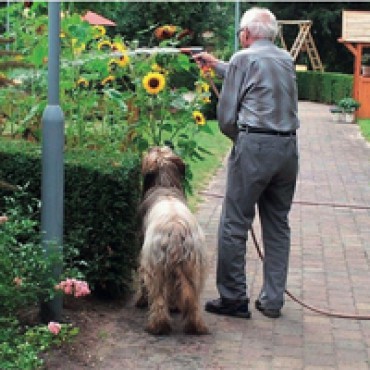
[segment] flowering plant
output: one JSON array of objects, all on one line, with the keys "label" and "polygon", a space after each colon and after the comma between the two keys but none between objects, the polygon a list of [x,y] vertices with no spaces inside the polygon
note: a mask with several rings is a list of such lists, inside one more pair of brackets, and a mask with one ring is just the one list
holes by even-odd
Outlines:
[{"label": "flowering plant", "polygon": [[[88,41],[76,41],[72,44],[79,50],[85,50],[83,45],[89,44],[90,52],[95,54],[94,60],[86,60],[75,76],[76,91],[84,96],[85,92],[91,93],[91,85],[99,90],[106,104],[106,111],[103,120],[109,120],[109,133],[119,136],[111,139],[119,142],[120,150],[133,149],[141,152],[151,146],[169,144],[174,147],[181,156],[190,158],[198,155],[201,150],[197,145],[195,138],[198,131],[210,132],[201,108],[210,101],[210,92],[204,76],[191,74],[191,62],[188,56],[179,53],[167,54],[155,53],[141,54],[135,51],[135,45],[118,38],[109,38],[103,26],[93,28],[93,39]],[[179,42],[176,37],[183,32],[178,27],[171,25],[165,25],[154,30],[155,37],[160,41],[159,46],[177,46]],[[178,76],[188,72],[188,77],[194,81],[192,90],[181,86],[178,82]],[[93,71],[100,71],[99,80],[93,79],[97,76]]]},{"label": "flowering plant", "polygon": [[[196,136],[199,131],[211,133],[203,113],[203,107],[210,102],[210,90],[205,78],[186,55],[180,53],[166,54],[160,52],[160,48],[177,47],[184,43],[189,31],[170,24],[160,26],[153,30],[153,44],[159,51],[155,53],[137,53],[138,43],[127,41],[121,35],[109,36],[105,28],[101,26],[93,26],[82,20],[79,14],[69,14],[65,11],[62,15],[60,39],[61,39],[61,58],[60,99],[65,118],[66,149],[75,147],[113,151],[133,150],[140,153],[151,146],[169,144],[185,159],[201,158],[204,151],[197,143]],[[45,107],[46,90],[47,46],[47,15],[36,15],[36,11],[40,11],[40,5],[35,6],[22,13],[22,8],[15,3],[12,15],[19,25],[14,46],[16,50],[22,50],[24,62],[34,65],[34,72],[23,74],[19,77],[20,84],[6,91],[0,91],[0,102],[4,103],[3,133],[40,140],[40,125],[42,113]],[[16,110],[12,109],[12,105],[7,103],[11,94],[23,97]]]},{"label": "flowering plant", "polygon": [[82,281],[74,278],[67,278],[66,280],[62,281],[58,284],[55,287],[56,290],[60,290],[64,292],[64,294],[71,295],[72,295],[77,298],[85,296],[90,294],[91,293],[87,282],[86,281]]}]

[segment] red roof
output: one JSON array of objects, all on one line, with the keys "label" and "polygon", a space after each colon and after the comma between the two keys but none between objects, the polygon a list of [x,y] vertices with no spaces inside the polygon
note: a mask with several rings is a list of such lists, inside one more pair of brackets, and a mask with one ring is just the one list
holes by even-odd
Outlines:
[{"label": "red roof", "polygon": [[84,20],[88,22],[89,24],[94,25],[112,26],[116,26],[116,23],[95,13],[91,11],[89,11],[81,18]]}]

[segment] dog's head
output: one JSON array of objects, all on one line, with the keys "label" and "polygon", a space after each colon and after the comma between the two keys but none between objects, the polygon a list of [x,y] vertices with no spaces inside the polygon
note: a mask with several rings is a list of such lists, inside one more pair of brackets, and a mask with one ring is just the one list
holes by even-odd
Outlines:
[{"label": "dog's head", "polygon": [[162,147],[152,147],[144,156],[142,162],[143,186],[143,193],[155,186],[168,187],[174,187],[183,191],[183,181],[185,177],[185,162],[178,156],[167,146]]}]

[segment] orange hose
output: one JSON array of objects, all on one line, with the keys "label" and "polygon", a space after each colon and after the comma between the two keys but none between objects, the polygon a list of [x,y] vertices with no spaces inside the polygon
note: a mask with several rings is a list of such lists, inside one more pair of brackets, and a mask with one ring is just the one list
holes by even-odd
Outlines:
[{"label": "orange hose", "polygon": [[[296,297],[287,289],[285,289],[285,293],[294,301],[304,307],[314,312],[331,317],[351,319],[360,320],[370,320],[370,315],[361,315],[342,313],[329,311],[317,308],[304,302]],[[261,248],[258,242],[254,230],[252,225],[250,231],[257,253],[262,261],[264,260],[264,256]],[[208,73],[206,77],[214,92],[218,99],[220,94],[214,82]],[[205,192],[201,192],[205,195],[215,196],[216,197],[223,198],[223,196],[218,194],[213,194]],[[306,202],[302,201],[297,203],[312,205],[321,205],[318,203]],[[351,207],[350,205],[346,205],[340,204],[341,205],[329,204],[335,207]],[[361,206],[352,208],[362,208],[369,209],[369,207]],[[327,203],[322,205],[328,205]]]}]

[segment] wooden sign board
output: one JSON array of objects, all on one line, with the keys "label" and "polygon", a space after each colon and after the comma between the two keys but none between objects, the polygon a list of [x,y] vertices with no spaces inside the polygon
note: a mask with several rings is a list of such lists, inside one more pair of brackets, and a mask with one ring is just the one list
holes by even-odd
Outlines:
[{"label": "wooden sign board", "polygon": [[351,42],[366,43],[370,43],[370,11],[342,11],[342,37],[343,41]]}]

